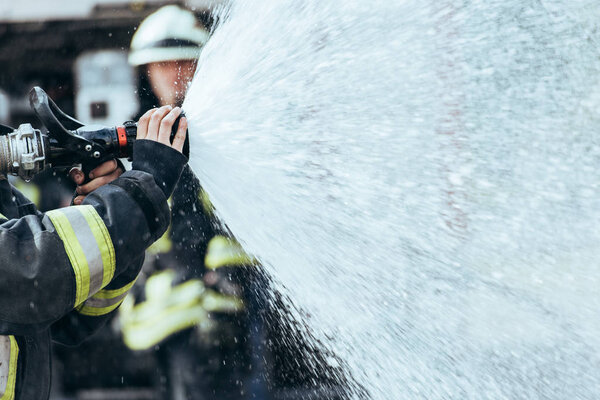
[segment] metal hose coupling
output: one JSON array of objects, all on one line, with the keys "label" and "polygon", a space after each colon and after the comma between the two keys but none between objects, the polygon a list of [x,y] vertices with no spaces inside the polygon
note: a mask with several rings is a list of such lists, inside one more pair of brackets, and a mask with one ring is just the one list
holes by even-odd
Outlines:
[{"label": "metal hose coupling", "polygon": [[27,181],[40,172],[45,168],[46,151],[44,143],[44,138],[40,130],[34,129],[31,124],[26,123],[21,125],[14,131],[5,135],[0,135],[0,175],[16,175]]}]

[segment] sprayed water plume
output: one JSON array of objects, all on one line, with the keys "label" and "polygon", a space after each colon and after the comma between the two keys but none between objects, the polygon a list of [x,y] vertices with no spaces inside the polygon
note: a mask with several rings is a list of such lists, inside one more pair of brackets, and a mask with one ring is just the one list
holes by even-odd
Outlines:
[{"label": "sprayed water plume", "polygon": [[600,9],[593,1],[382,1],[237,1],[222,15],[222,22],[201,56],[200,66],[184,106],[191,121],[193,166],[220,215],[247,249],[259,258],[277,287],[299,311],[296,315],[342,361],[370,399],[597,398],[600,394],[600,300],[598,267],[600,235],[600,148],[597,137],[600,93],[600,60],[598,56]]}]

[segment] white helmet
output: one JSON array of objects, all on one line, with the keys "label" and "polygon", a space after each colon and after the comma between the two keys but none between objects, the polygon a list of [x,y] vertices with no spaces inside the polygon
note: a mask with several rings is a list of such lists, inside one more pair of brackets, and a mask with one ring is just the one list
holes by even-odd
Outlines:
[{"label": "white helmet", "polygon": [[210,34],[198,21],[192,12],[175,5],[169,5],[161,8],[149,16],[141,23],[132,39],[128,61],[135,66],[156,62],[197,59],[203,47],[208,40]]}]

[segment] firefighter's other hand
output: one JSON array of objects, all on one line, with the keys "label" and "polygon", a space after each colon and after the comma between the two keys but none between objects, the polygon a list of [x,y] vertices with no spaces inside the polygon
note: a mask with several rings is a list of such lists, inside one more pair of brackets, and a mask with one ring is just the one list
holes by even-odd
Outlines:
[{"label": "firefighter's other hand", "polygon": [[90,172],[89,177],[91,179],[88,183],[81,185],[85,180],[84,173],[80,170],[74,167],[69,173],[69,174],[74,182],[78,185],[76,189],[77,196],[73,202],[76,205],[80,205],[87,195],[98,188],[113,181],[119,177],[124,172],[115,159],[103,163]]},{"label": "firefighter's other hand", "polygon": [[187,127],[188,127],[187,120],[184,116],[180,119],[177,131],[172,143],[170,141],[172,127],[182,111],[180,107],[163,106],[159,108],[147,111],[139,120],[137,126],[137,133],[136,140],[143,139],[155,141],[171,147],[181,153],[185,142]]}]

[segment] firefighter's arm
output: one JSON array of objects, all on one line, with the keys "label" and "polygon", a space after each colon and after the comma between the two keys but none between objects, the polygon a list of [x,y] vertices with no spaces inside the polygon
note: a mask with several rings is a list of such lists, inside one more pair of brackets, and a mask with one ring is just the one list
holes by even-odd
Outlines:
[{"label": "firefighter's arm", "polygon": [[[120,178],[88,195],[81,206],[70,207],[8,221],[0,226],[0,266],[2,274],[0,281],[0,334],[7,332],[15,334],[48,325],[85,302],[104,288],[113,290],[109,284],[118,284],[125,280],[134,280],[140,268],[128,269],[152,242],[162,235],[169,223],[169,211],[166,200],[171,193],[186,161],[179,148],[161,143],[155,136],[135,143],[134,152],[134,170],[125,173]],[[125,290],[126,285],[114,290]]]},{"label": "firefighter's arm", "polygon": [[[123,301],[135,283],[143,262],[143,255],[138,260],[134,261],[125,271],[115,278],[105,287],[52,326],[52,339],[64,345],[77,345],[100,328],[108,320]],[[163,128],[170,133],[172,123],[179,114],[180,109],[164,109],[151,110],[142,117],[138,123],[138,141],[134,150],[134,169],[141,169],[156,168],[160,171],[176,172],[180,176],[181,169],[172,170],[173,165],[177,165],[177,160],[173,160],[168,157],[156,157],[154,152],[162,150],[152,142],[156,141],[171,146],[181,153],[187,127],[187,121],[183,119],[179,128],[178,134],[172,145],[168,141],[160,132]],[[88,184],[78,188],[78,194],[86,195],[97,188],[114,180],[117,172],[116,166],[108,165],[96,172]],[[164,189],[165,196],[169,197],[174,188],[174,179],[163,174],[155,173],[153,175],[158,185]],[[151,118],[154,114],[155,120],[162,118],[163,124],[152,126]],[[81,181],[80,177],[74,177],[75,182]],[[173,156],[181,157],[172,151]],[[86,197],[80,196],[77,198],[82,200]]]},{"label": "firefighter's arm", "polygon": [[[130,291],[136,281],[137,276],[133,278],[127,276],[124,274],[112,280],[109,285],[93,296],[76,309],[72,311],[53,324],[52,323],[51,330],[52,340],[63,345],[70,346],[74,346],[78,345],[105,325],[116,313],[116,311]],[[144,259],[142,254],[127,270],[134,271],[141,269]]]}]

